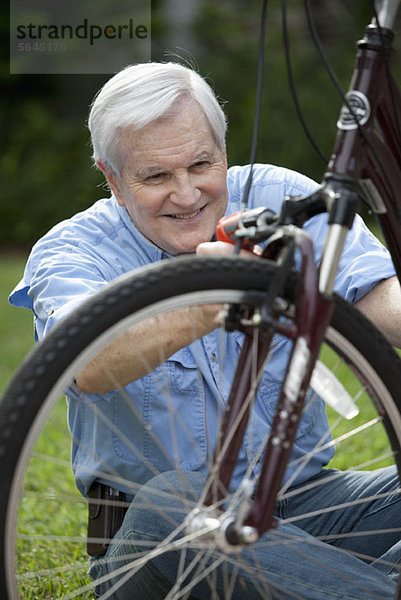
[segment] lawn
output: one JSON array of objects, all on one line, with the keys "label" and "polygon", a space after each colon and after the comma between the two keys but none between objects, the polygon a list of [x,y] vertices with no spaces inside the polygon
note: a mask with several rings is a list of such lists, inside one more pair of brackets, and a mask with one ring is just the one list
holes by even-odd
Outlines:
[{"label": "lawn", "polygon": [[4,255],[0,255],[0,344],[1,348],[0,373],[0,390],[3,390],[8,381],[20,363],[22,359],[33,345],[33,327],[32,312],[26,309],[16,308],[8,304],[8,297],[9,293],[18,282],[23,274],[26,257],[20,254]]}]

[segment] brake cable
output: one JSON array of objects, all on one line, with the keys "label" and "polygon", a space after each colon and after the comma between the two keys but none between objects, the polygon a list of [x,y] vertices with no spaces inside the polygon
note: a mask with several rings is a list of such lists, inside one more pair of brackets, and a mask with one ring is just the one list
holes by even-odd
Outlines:
[{"label": "brake cable", "polygon": [[[258,139],[260,115],[262,87],[263,83],[264,57],[265,34],[266,28],[266,19],[268,0],[263,1],[260,25],[258,62],[257,85],[256,102],[253,129],[250,160],[250,168],[240,206],[241,212],[247,208],[249,195],[252,183],[254,166],[256,157]],[[235,254],[239,254],[241,247],[241,241],[239,238],[235,245]],[[241,220],[239,225],[241,228]]]}]

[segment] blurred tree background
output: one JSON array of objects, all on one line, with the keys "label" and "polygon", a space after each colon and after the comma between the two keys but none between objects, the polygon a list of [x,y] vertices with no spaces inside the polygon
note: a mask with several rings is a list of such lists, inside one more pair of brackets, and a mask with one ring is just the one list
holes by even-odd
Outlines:
[{"label": "blurred tree background", "polygon": [[[54,224],[88,206],[105,194],[102,176],[92,166],[89,138],[86,122],[89,106],[96,92],[110,75],[8,75],[8,15],[2,15],[0,24],[1,46],[1,115],[2,151],[0,157],[0,170],[3,192],[0,207],[0,245],[3,249],[19,247],[25,250]],[[246,164],[249,160],[256,90],[259,25],[262,0],[152,0],[152,60],[167,60],[176,54],[197,65],[200,73],[207,78],[223,103],[229,121],[228,150],[229,164]],[[281,1],[271,0],[268,7],[265,58],[265,73],[257,160],[288,166],[319,180],[325,167],[306,140],[294,110],[288,87],[281,31]],[[335,125],[341,102],[328,77],[310,38],[302,0],[287,0],[288,21],[293,71],[300,103],[313,136],[326,155],[330,155],[335,133]],[[311,0],[315,25],[327,54],[341,83],[347,87],[352,68],[356,42],[370,19],[371,0]]]}]

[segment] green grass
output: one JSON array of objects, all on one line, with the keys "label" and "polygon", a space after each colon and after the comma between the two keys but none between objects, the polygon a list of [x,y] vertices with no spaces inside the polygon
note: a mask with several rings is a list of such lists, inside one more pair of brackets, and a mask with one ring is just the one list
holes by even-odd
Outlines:
[{"label": "green grass", "polygon": [[8,302],[8,296],[10,292],[22,276],[26,257],[22,255],[0,255],[0,347],[1,349],[0,354],[1,358],[0,363],[0,391],[3,390],[9,380],[33,344],[33,320],[31,311],[24,309],[11,306]]},{"label": "green grass", "polygon": [[[394,462],[393,457],[385,457],[389,450],[387,434],[381,421],[373,422],[377,417],[377,411],[372,402],[369,394],[361,392],[361,382],[356,376],[353,369],[338,360],[338,355],[334,354],[330,348],[323,347],[321,354],[321,360],[335,372],[337,377],[354,400],[359,410],[359,414],[350,420],[339,418],[338,414],[330,407],[326,406],[327,414],[332,430],[333,438],[338,439],[344,437],[343,441],[337,443],[335,456],[330,463],[330,467],[345,469],[365,464],[367,469],[377,468],[390,465]],[[352,431],[371,421],[371,426],[358,435],[345,437],[348,432]]]},{"label": "green grass", "polygon": [[[66,423],[66,403],[63,397],[53,410],[36,444],[25,478],[23,498],[19,510],[18,527],[21,538],[18,542],[18,557],[17,570],[23,577],[20,583],[20,593],[22,598],[43,599],[63,598],[67,593],[89,583],[87,573],[88,559],[86,553],[86,533],[87,505],[76,489],[70,463],[70,436]],[[92,598],[94,594],[80,594],[79,598]],[[26,578],[27,573],[40,573],[34,577]],[[49,570],[51,574],[45,575]]]}]

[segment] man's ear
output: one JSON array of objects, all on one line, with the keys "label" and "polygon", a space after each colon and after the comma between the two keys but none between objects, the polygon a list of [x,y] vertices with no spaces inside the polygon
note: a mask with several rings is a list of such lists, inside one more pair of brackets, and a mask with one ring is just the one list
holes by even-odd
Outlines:
[{"label": "man's ear", "polygon": [[122,189],[122,182],[114,172],[112,172],[110,168],[99,160],[96,163],[98,167],[103,173],[110,188],[116,198],[119,205],[121,206],[125,206],[124,196]]}]

